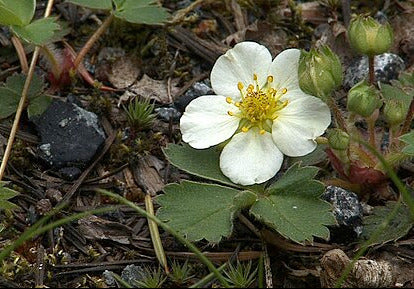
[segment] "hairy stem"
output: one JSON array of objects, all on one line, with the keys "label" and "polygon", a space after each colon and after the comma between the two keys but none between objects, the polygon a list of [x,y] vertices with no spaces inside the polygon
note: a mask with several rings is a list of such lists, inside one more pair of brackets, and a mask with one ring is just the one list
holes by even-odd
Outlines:
[{"label": "hairy stem", "polygon": [[18,56],[22,71],[25,74],[27,74],[29,69],[27,58],[25,53],[24,48],[20,40],[14,34],[11,39],[12,43],[14,46]]},{"label": "hairy stem", "polygon": [[342,11],[345,27],[348,27],[350,22],[351,15],[350,0],[342,0]]},{"label": "hairy stem", "polygon": [[403,124],[400,135],[402,135],[408,133],[411,127],[411,125],[414,115],[414,98],[411,102],[408,113],[407,114],[406,118]]},{"label": "hairy stem", "polygon": [[90,50],[95,43],[101,36],[106,30],[109,26],[114,18],[114,15],[111,13],[105,20],[102,24],[89,39],[82,48],[79,53],[76,57],[74,61],[74,64],[73,71],[77,71],[77,69],[80,64],[83,60],[86,55]]},{"label": "hairy stem", "polygon": [[375,65],[374,59],[375,61],[375,56],[368,56],[369,75],[369,83],[370,85],[374,85],[375,81],[375,68],[374,63]]},{"label": "hairy stem", "polygon": [[327,103],[333,113],[335,119],[338,127],[344,131],[344,132],[348,132],[346,123],[343,116],[341,111],[337,105],[333,97],[327,97]]},{"label": "hairy stem", "polygon": [[[27,99],[27,95],[29,90],[31,81],[33,77],[36,64],[39,56],[40,48],[39,46],[36,46],[32,58],[31,62],[22,92],[22,93],[13,124],[10,134],[5,152],[1,163],[0,170],[0,181],[2,180],[4,175],[8,160],[10,156],[15,137],[17,132],[20,121],[21,116]],[[48,0],[48,2],[44,16],[45,18],[49,16],[51,12],[53,5],[54,0]]]}]

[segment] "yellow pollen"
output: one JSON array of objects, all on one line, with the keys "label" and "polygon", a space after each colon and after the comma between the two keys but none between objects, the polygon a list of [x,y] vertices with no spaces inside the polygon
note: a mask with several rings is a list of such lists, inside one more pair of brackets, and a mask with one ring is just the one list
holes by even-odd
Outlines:
[{"label": "yellow pollen", "polygon": [[268,83],[272,83],[274,79],[273,76],[269,75],[267,78]]},{"label": "yellow pollen", "polygon": [[228,115],[240,118],[240,130],[245,133],[249,131],[251,127],[257,127],[260,135],[263,135],[267,132],[271,132],[272,123],[279,117],[280,111],[286,107],[290,102],[287,100],[281,100],[282,96],[287,93],[287,88],[281,88],[279,91],[270,85],[274,82],[274,78],[271,74],[266,77],[267,82],[262,85],[259,84],[259,79],[257,74],[253,74],[253,82],[245,86],[242,82],[237,82],[237,87],[240,92],[241,99],[236,101],[230,97],[226,97],[226,102],[235,106],[235,109],[227,111]]}]

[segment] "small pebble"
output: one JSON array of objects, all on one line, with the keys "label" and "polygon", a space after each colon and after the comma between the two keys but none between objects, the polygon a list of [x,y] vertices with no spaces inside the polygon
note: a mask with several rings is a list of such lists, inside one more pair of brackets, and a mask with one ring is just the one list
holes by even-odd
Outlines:
[{"label": "small pebble", "polygon": [[192,87],[183,95],[175,102],[175,106],[180,112],[184,112],[184,111],[186,107],[191,101],[200,96],[205,95],[210,95],[215,94],[211,87],[211,85],[210,80],[206,79],[203,81],[194,83]]},{"label": "small pebble", "polygon": [[321,198],[327,201],[333,205],[333,212],[339,227],[335,227],[331,228],[332,235],[333,239],[341,241],[352,239],[359,236],[362,232],[362,223],[363,209],[356,194],[336,186],[328,186]]}]

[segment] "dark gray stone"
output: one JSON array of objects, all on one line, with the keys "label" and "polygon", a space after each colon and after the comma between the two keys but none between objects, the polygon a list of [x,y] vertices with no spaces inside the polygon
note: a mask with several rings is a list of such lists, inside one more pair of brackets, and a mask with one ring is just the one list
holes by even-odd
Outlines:
[{"label": "dark gray stone", "polygon": [[64,167],[60,169],[59,168],[59,172],[63,178],[71,181],[76,179],[81,175],[82,171],[77,167]]},{"label": "dark gray stone", "polygon": [[91,160],[105,140],[105,135],[99,123],[98,118],[95,114],[84,109],[73,103],[64,102],[55,100],[48,108],[43,115],[33,121],[40,136],[41,142],[38,148],[39,157],[49,166],[54,169],[68,168],[65,175],[73,177],[79,173],[79,169],[84,168]]},{"label": "dark gray stone", "polygon": [[215,94],[211,87],[211,83],[207,78],[205,81],[199,82],[194,83],[192,87],[186,91],[186,93],[182,96],[175,102],[175,106],[180,112],[184,112],[184,111],[186,107],[191,101],[200,96],[205,95],[210,95]]},{"label": "dark gray stone", "polygon": [[332,239],[338,241],[344,241],[358,237],[361,234],[363,226],[362,227],[363,208],[359,201],[358,196],[354,193],[335,186],[328,186],[322,196],[323,199],[329,202],[333,205],[333,212],[339,227],[335,227],[331,228],[332,235]]},{"label": "dark gray stone", "polygon": [[[375,69],[375,78],[377,82],[390,83],[390,80],[397,79],[399,75],[405,68],[405,64],[403,59],[397,55],[390,53],[385,53],[375,57],[375,61],[374,65]],[[344,88],[348,90],[349,89],[362,80],[368,78],[368,58],[369,57],[366,56],[355,59],[347,69],[345,73],[344,82]]]},{"label": "dark gray stone", "polygon": [[168,122],[172,119],[175,122],[177,122],[180,118],[182,114],[181,112],[177,110],[174,105],[170,105],[172,106],[165,107],[161,107],[157,108],[154,110],[157,114],[157,117],[163,120],[164,121]]},{"label": "dark gray stone", "polygon": [[137,281],[138,281],[142,279],[142,267],[135,265],[131,264],[133,265],[127,265],[123,270],[121,274],[121,278],[125,281],[130,284],[134,284],[136,280]]}]

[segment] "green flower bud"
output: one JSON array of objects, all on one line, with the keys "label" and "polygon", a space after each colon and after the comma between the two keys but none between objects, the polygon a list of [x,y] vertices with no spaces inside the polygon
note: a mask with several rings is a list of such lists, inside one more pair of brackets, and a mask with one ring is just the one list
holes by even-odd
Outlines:
[{"label": "green flower bud", "polygon": [[369,56],[373,56],[387,52],[390,48],[392,44],[393,40],[393,32],[391,27],[389,23],[381,24],[375,20],[371,17],[358,16],[352,20],[349,27],[348,34],[349,39],[351,47],[360,54],[364,54]]},{"label": "green flower bud", "polygon": [[328,133],[328,142],[331,148],[335,149],[336,150],[345,150],[347,149],[349,145],[350,139],[349,135],[344,131],[340,129],[336,128],[331,130]]},{"label": "green flower bud", "polygon": [[355,113],[364,117],[368,117],[371,116],[375,109],[380,108],[381,104],[382,104],[380,100],[378,91],[372,86],[368,85],[367,81],[364,80],[355,85],[348,93],[347,105],[348,111]]},{"label": "green flower bud", "polygon": [[309,52],[302,51],[301,57],[299,63],[299,80],[300,88],[307,93],[319,97],[324,100],[337,88],[342,84],[342,79],[343,75],[341,62],[336,54],[332,52],[330,48],[326,46],[323,46],[318,49],[313,49]]},{"label": "green flower bud", "polygon": [[392,126],[398,125],[402,123],[406,118],[407,112],[408,114],[409,105],[405,102],[401,100],[393,99],[392,99],[385,102],[384,110],[383,111],[386,121]]}]

